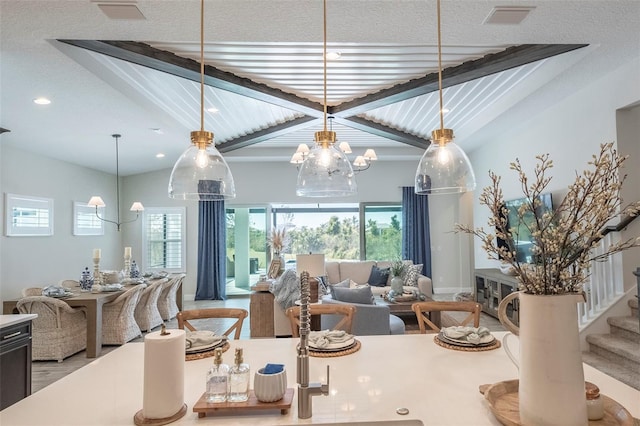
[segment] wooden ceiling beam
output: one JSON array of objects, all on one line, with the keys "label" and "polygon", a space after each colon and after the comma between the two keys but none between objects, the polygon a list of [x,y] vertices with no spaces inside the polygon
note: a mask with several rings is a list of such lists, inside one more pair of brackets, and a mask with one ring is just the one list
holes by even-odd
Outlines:
[{"label": "wooden ceiling beam", "polygon": [[[60,42],[95,52],[184,78],[196,82],[200,82],[200,63],[192,59],[178,56],[170,52],[154,48],[145,43],[130,41],[112,41],[59,39]],[[218,69],[212,66],[205,65],[205,84],[213,87],[296,111],[315,118],[322,117],[324,109],[322,104],[298,96]]]},{"label": "wooden ceiling beam", "polygon": [[310,127],[321,121],[314,117],[304,116],[276,125],[227,141],[216,146],[217,149],[222,153],[226,153],[271,139],[280,136]]},{"label": "wooden ceiling beam", "polygon": [[334,117],[335,122],[343,125],[369,133],[373,135],[385,138],[422,149],[426,149],[430,143],[430,139],[424,139],[419,137],[366,119],[358,116],[354,116],[348,118]]},{"label": "wooden ceiling beam", "polygon": [[[587,46],[586,44],[537,44],[533,45],[521,45],[510,47],[500,52],[487,55],[479,59],[465,62],[457,66],[442,70],[442,83],[444,88],[464,83],[493,74],[551,57]],[[372,110],[439,90],[437,72],[412,80],[329,108],[329,112],[336,117],[349,117],[365,113]]]}]

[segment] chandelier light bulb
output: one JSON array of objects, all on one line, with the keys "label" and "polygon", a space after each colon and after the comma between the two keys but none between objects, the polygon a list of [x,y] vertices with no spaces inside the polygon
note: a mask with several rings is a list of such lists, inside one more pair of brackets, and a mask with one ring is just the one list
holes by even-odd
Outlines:
[{"label": "chandelier light bulb", "polygon": [[208,156],[206,150],[202,149],[199,149],[196,158],[196,163],[199,168],[203,169],[207,167],[208,165]]}]

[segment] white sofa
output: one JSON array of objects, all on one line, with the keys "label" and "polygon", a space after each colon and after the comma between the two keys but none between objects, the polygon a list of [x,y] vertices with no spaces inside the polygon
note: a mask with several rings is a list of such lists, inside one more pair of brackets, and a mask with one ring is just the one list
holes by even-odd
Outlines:
[{"label": "white sofa", "polygon": [[[325,268],[328,284],[330,285],[339,283],[347,279],[351,280],[358,284],[367,284],[373,265],[378,266],[380,268],[386,268],[390,266],[391,262],[379,261],[326,261]],[[289,321],[279,303],[274,300],[274,329],[276,337],[291,335],[291,329]],[[432,297],[432,282],[430,278],[423,275],[418,275],[417,286],[420,292],[428,297]],[[387,282],[387,286],[381,287],[371,285],[372,293],[377,296],[391,289],[390,285],[391,275]]]}]

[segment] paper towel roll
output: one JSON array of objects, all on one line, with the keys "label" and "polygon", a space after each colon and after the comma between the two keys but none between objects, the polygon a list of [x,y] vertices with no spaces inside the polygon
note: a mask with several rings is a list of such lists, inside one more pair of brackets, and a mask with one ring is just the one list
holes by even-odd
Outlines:
[{"label": "paper towel roll", "polygon": [[177,329],[168,329],[168,335],[161,335],[160,331],[146,334],[144,341],[144,379],[142,415],[148,419],[160,419],[170,417],[177,413],[182,407],[184,403],[184,377],[185,355],[185,331]]}]

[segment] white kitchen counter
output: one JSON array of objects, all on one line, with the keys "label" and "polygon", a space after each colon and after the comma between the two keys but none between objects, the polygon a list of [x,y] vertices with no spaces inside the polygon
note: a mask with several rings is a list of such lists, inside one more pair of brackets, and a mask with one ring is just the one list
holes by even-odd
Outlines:
[{"label": "white kitchen counter", "polygon": [[6,327],[26,321],[33,320],[37,318],[37,314],[14,314],[10,315],[0,315],[0,329]]},{"label": "white kitchen counter", "polygon": [[[331,368],[330,396],[313,396],[313,417],[304,421],[297,418],[297,389],[290,412],[281,416],[279,411],[253,412],[243,416],[230,415],[199,418],[191,409],[205,389],[205,374],[212,362],[212,358],[186,362],[185,385],[185,403],[189,406],[187,415],[173,424],[180,425],[205,424],[266,425],[421,419],[427,425],[499,425],[478,389],[479,385],[517,378],[517,371],[502,349],[473,353],[445,349],[434,344],[432,335],[358,336],[363,346],[358,352],[343,357],[310,359],[310,380],[324,382],[327,363]],[[131,425],[136,412],[142,408],[143,370],[143,343],[129,343],[10,407],[0,413],[0,424],[13,426],[24,425]],[[299,339],[254,339],[231,341],[231,349],[224,353],[224,362],[231,364],[235,347],[243,347],[245,360],[251,365],[253,384],[253,372],[267,363],[285,363],[290,387],[296,388],[296,345]],[[599,386],[602,393],[618,401],[636,417],[640,417],[640,392],[586,365],[585,378]],[[399,407],[407,407],[411,413],[401,417],[394,411]],[[494,333],[499,339],[505,333]]]}]

